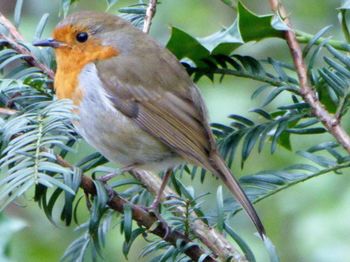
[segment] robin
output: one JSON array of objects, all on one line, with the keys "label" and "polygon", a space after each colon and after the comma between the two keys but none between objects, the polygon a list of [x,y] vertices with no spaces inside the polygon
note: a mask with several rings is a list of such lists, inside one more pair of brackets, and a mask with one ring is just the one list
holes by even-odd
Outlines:
[{"label": "robin", "polygon": [[111,14],[85,11],[72,14],[58,24],[53,33],[53,38],[38,41],[33,45],[54,47],[57,63],[57,70],[54,82],[57,98],[62,99],[71,99],[76,106],[79,119],[75,124],[82,137],[111,161],[121,164],[124,171],[143,170],[157,172],[166,171],[161,188],[152,206],[157,207],[164,188],[174,168],[187,162],[204,168],[221,179],[246,211],[262,237],[266,234],[264,228],[253,206],[220,155],[208,123],[207,110],[199,90],[188,75],[184,68],[172,54],[149,36],[119,17]]}]

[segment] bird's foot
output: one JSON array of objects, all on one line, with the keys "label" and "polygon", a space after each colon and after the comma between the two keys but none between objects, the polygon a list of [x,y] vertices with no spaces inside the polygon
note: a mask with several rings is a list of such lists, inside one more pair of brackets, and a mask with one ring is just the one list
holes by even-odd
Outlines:
[{"label": "bird's foot", "polygon": [[105,189],[107,193],[108,197],[108,202],[112,200],[116,194],[116,193],[113,189],[112,187],[105,183]]},{"label": "bird's foot", "polygon": [[170,232],[170,229],[167,223],[160,213],[160,204],[159,199],[155,199],[150,206],[145,208],[147,212],[148,212],[157,219],[158,223],[160,223],[165,231],[163,238],[163,239],[167,238]]},{"label": "bird's foot", "polygon": [[115,177],[126,172],[128,172],[132,170],[133,168],[133,166],[131,165],[119,169],[114,172],[106,174],[107,175],[101,176],[100,176],[97,180],[105,184],[110,180]]},{"label": "bird's foot", "polygon": [[105,184],[110,180],[115,177],[119,175],[120,174],[122,173],[119,172],[111,172],[113,173],[109,173],[106,175],[98,177],[97,180]]}]

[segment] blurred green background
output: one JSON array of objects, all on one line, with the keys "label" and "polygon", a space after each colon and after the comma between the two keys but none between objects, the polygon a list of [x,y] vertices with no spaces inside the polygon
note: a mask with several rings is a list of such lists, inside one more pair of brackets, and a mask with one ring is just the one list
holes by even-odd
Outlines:
[{"label": "blurred green background", "polygon": [[[350,216],[350,180],[346,173],[339,175],[329,174],[295,186],[257,204],[257,208],[267,229],[268,234],[276,246],[282,261],[328,262],[332,261],[343,262],[350,261],[350,225],[348,217]],[[78,236],[73,227],[55,226],[50,223],[43,213],[31,200],[29,195],[20,205],[8,207],[5,216],[19,219],[16,229],[20,229],[24,222],[27,226],[15,234],[10,243],[9,251],[14,261],[35,262],[58,261],[68,244]],[[165,45],[169,36],[170,26],[179,27],[191,34],[199,37],[208,35],[232,23],[236,13],[219,0],[162,0],[153,23],[151,34]],[[213,83],[204,78],[198,84],[206,100],[209,109],[211,121],[228,123],[227,114],[237,113],[249,116],[248,110],[258,106],[262,101],[249,99],[251,94],[260,83],[227,76],[222,84],[217,81]],[[335,38],[342,38],[338,25],[336,8],[341,5],[340,0],[306,0],[284,1],[296,28],[313,33],[330,24],[334,25],[332,33]],[[58,21],[59,1],[33,0],[25,0],[20,29],[28,41],[32,41],[34,29],[43,13],[50,13],[50,20],[44,35],[50,35],[51,30]],[[273,169],[304,161],[280,147],[272,157],[267,149],[259,155],[254,153],[246,162],[244,170],[235,167],[236,174],[240,175],[249,174],[264,169]],[[281,40],[272,39],[256,43],[249,43],[236,52],[260,58],[272,57],[291,62],[285,43]],[[239,214],[232,220],[232,225],[252,247],[257,256],[257,261],[269,261],[266,252],[260,240],[253,234],[254,228],[244,214]],[[110,234],[107,243],[105,261],[124,261],[121,251],[122,241],[117,226]],[[104,11],[106,7],[105,1],[89,0],[82,0],[70,10],[97,10]],[[330,139],[325,134],[313,137],[293,137],[292,141],[296,148],[303,149],[322,139]],[[245,0],[245,4],[257,13],[264,14],[269,12],[268,0]],[[0,11],[12,18],[13,9],[15,4],[15,0],[0,0]],[[128,261],[143,261],[137,257],[144,241],[140,240],[134,244]],[[215,192],[218,182],[209,176],[200,190]],[[108,11],[116,14],[118,8],[132,4],[137,1],[119,0],[117,5]],[[200,182],[184,178],[185,182],[193,185],[198,188]],[[9,227],[0,227],[0,240],[4,233],[10,231]],[[77,154],[85,150],[86,146],[80,146],[77,150]],[[282,104],[280,99],[274,106]],[[241,159],[236,159],[237,167]],[[207,202],[212,205],[216,202]]]}]

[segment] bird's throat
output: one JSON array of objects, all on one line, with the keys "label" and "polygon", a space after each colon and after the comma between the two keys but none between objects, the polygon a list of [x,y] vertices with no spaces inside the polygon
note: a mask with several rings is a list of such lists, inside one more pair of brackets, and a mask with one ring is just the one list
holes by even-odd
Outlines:
[{"label": "bird's throat", "polygon": [[57,70],[54,83],[56,94],[59,99],[72,99],[75,105],[79,105],[82,98],[83,98],[83,94],[79,87],[79,76],[84,66],[90,63],[95,61],[107,59],[118,55],[118,50],[112,47],[108,46],[104,46],[95,44],[91,44],[83,49],[75,47],[76,48],[71,48],[67,47],[63,48],[59,48],[55,50],[56,54]]}]

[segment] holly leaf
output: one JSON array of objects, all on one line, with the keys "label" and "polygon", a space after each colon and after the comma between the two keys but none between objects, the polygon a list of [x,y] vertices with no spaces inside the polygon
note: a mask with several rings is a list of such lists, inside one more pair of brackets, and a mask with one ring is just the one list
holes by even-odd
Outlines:
[{"label": "holly leaf", "polygon": [[227,28],[221,30],[206,37],[200,38],[194,37],[180,29],[175,27],[172,28],[171,36],[167,44],[167,48],[179,59],[188,58],[199,67],[201,66],[205,66],[204,60],[210,60],[210,55],[229,55],[240,46],[249,41],[259,41],[266,38],[273,37],[283,37],[283,31],[288,30],[288,28],[281,18],[277,15],[267,15],[259,16],[248,9],[240,2],[238,2],[237,11],[238,13],[237,18],[232,25]]},{"label": "holly leaf", "polygon": [[167,44],[167,47],[179,60],[186,57],[190,59],[198,66],[201,64],[203,59],[207,58],[210,54],[209,50],[204,47],[198,40],[180,29],[173,27],[172,29],[171,36]]},{"label": "holly leaf", "polygon": [[237,19],[229,28],[221,30],[213,34],[203,38],[198,38],[198,41],[208,50],[212,53],[215,54],[221,54],[228,55],[232,53],[235,49],[244,43],[239,30],[238,28],[238,24]]},{"label": "holly leaf", "polygon": [[260,16],[251,11],[240,2],[238,4],[238,18],[237,16],[238,23],[238,27],[240,31],[241,36],[244,42],[255,41],[259,41],[265,38],[274,37],[283,37],[283,31],[289,28],[285,25],[280,17],[276,15],[264,15]]}]

